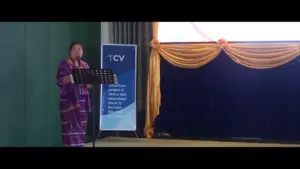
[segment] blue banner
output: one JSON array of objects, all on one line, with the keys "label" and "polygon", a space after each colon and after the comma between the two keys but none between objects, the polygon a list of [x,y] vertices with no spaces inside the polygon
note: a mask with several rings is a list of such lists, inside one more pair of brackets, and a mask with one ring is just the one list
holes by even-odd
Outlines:
[{"label": "blue banner", "polygon": [[101,47],[101,69],[107,68],[113,70],[114,74],[116,74],[118,83],[111,85],[101,85],[100,98],[101,98],[100,111],[100,130],[119,131],[136,131],[136,77],[137,61],[136,63],[137,55],[137,45],[111,44],[103,44]]}]

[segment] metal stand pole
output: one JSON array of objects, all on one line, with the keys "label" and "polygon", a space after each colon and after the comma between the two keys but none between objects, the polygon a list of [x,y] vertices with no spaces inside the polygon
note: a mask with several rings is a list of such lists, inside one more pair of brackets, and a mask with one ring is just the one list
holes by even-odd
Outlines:
[{"label": "metal stand pole", "polygon": [[98,140],[101,134],[101,130],[100,130],[97,136],[97,140]]},{"label": "metal stand pole", "polygon": [[92,101],[93,99],[92,103],[93,101],[92,112],[93,116],[92,114],[93,121],[92,119],[93,123],[93,131],[92,129],[93,133],[93,147],[95,147],[95,141],[97,140],[96,135],[96,106],[95,108],[96,104],[96,90],[95,86],[93,86],[92,91]]},{"label": "metal stand pole", "polygon": [[137,132],[138,131],[134,131],[136,138],[139,138]]}]

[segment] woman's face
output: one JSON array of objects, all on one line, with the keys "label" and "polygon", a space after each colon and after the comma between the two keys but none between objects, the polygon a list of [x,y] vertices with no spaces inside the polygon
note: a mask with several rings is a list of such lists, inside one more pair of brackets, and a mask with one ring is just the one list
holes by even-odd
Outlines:
[{"label": "woman's face", "polygon": [[70,54],[73,59],[77,59],[82,57],[83,53],[83,50],[81,45],[77,44],[73,46],[70,52]]}]

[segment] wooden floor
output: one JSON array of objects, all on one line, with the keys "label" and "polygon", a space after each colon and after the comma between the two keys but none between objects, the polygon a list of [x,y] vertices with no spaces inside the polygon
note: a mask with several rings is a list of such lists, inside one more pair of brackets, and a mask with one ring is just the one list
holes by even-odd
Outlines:
[{"label": "wooden floor", "polygon": [[[135,138],[113,137],[106,137],[108,138],[101,139],[97,141],[96,142],[96,147],[300,147],[300,144],[280,144],[262,143],[258,143],[236,142],[214,141],[188,140],[184,140],[162,139],[153,139]],[[92,143],[88,143],[84,146],[87,147],[92,147]]]}]

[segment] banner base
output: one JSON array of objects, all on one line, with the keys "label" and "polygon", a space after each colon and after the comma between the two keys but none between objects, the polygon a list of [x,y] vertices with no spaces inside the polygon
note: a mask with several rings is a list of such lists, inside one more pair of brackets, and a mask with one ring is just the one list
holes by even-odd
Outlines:
[{"label": "banner base", "polygon": [[138,133],[135,129],[135,131],[123,131],[109,130],[100,130],[97,136],[96,140],[98,140],[100,137],[102,132],[108,131],[111,132],[116,132],[116,136],[119,137],[119,132],[133,132],[134,133],[136,138],[139,138]]}]

